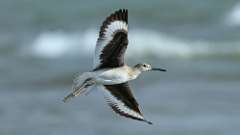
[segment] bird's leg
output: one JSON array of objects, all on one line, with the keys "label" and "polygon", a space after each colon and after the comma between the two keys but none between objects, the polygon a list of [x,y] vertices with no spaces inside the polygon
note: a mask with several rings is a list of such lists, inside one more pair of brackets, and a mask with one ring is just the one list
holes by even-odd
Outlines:
[{"label": "bird's leg", "polygon": [[90,78],[86,80],[85,80],[83,84],[79,86],[73,88],[74,91],[68,95],[63,99],[63,102],[67,102],[68,101],[72,98],[78,96],[83,92],[90,86],[94,85],[95,83],[96,82],[92,79]]}]

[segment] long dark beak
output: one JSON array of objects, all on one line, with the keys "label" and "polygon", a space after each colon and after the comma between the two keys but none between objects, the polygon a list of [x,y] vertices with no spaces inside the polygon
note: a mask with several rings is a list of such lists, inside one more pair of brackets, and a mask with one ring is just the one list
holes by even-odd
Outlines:
[{"label": "long dark beak", "polygon": [[168,70],[161,68],[152,68],[151,71],[159,71],[166,72]]}]

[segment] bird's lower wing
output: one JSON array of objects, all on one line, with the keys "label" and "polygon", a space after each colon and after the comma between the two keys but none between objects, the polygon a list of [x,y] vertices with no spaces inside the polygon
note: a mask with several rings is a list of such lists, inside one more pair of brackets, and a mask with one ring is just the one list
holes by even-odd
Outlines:
[{"label": "bird's lower wing", "polygon": [[138,104],[133,95],[128,84],[129,83],[124,83],[120,84],[112,85],[107,85],[97,86],[104,92],[104,96],[107,101],[108,105],[113,109],[113,111],[123,116],[137,120],[147,122],[148,124],[152,124],[152,122],[148,121],[145,119],[144,118],[138,107]]}]

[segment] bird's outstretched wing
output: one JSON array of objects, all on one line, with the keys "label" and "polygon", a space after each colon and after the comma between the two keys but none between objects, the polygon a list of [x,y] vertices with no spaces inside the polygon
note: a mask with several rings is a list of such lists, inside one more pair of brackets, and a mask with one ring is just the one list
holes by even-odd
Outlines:
[{"label": "bird's outstretched wing", "polygon": [[124,54],[128,44],[128,11],[125,9],[120,9],[112,14],[108,17],[107,17],[100,28],[99,37],[96,44],[94,60],[94,70],[96,70],[102,68],[108,68],[119,67],[123,65],[124,65]]},{"label": "bird's outstretched wing", "polygon": [[109,85],[98,86],[103,90],[105,98],[106,99],[108,104],[113,110],[115,112],[123,116],[137,120],[147,122],[148,124],[152,124],[153,123],[145,119],[139,109],[138,104],[133,95],[130,88],[128,83],[121,83],[123,84]]}]

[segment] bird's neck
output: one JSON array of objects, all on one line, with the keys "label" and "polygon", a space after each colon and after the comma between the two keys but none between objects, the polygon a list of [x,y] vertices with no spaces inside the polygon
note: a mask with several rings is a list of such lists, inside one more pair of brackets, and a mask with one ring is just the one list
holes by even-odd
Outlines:
[{"label": "bird's neck", "polygon": [[129,68],[129,75],[131,78],[132,79],[136,79],[141,73],[141,72],[138,68],[134,67],[133,68]]}]

